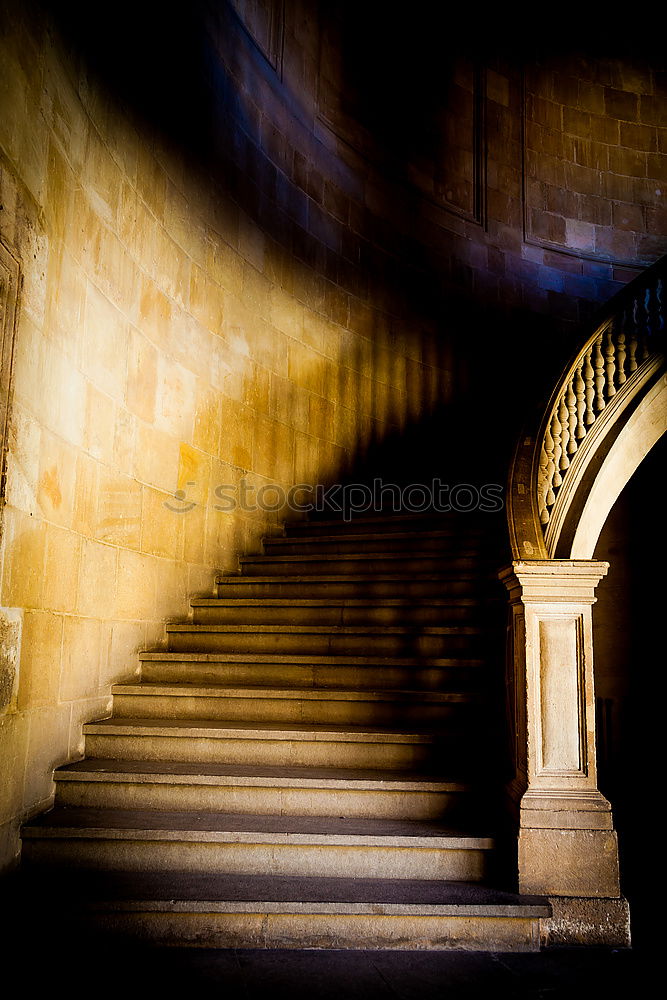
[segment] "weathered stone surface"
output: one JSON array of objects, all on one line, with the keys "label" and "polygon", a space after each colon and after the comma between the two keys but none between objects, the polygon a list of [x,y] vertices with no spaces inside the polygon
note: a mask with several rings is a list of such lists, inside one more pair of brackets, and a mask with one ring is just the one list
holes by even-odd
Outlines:
[{"label": "weathered stone surface", "polygon": [[521,892],[551,895],[603,897],[620,897],[617,835],[612,831],[555,829],[549,830],[521,829],[519,840],[519,879]]},{"label": "weathered stone surface", "polygon": [[627,947],[631,945],[630,930],[630,917],[628,903],[624,898],[615,899],[571,898],[561,896],[549,898],[553,916],[540,919],[540,934],[542,943],[547,946],[588,944],[603,947]]},{"label": "weathered stone surface", "polygon": [[15,610],[0,609],[0,714],[6,712],[16,697],[22,625],[21,616]]}]

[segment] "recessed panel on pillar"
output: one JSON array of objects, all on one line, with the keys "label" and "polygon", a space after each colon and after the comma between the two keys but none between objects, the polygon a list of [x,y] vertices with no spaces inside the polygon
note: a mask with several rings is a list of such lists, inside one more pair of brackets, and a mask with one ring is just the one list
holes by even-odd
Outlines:
[{"label": "recessed panel on pillar", "polygon": [[584,714],[584,703],[582,621],[580,616],[554,616],[539,620],[540,698],[540,731],[538,771],[543,774],[561,775],[586,772],[586,760]]}]

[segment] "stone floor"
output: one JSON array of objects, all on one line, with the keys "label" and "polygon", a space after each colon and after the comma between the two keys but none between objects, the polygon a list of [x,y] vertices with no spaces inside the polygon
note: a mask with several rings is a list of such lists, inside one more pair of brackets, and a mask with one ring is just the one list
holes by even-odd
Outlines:
[{"label": "stone floor", "polygon": [[153,958],[163,975],[170,968],[169,982],[174,986],[179,980],[189,989],[203,989],[246,998],[262,997],[311,998],[338,1000],[342,997],[390,1000],[427,1000],[438,997],[595,998],[627,995],[640,976],[641,961],[638,952],[626,951],[568,949],[532,955],[504,954],[409,952],[367,952],[189,951],[167,956],[156,954]]},{"label": "stone floor", "polygon": [[90,952],[82,966],[77,960],[76,941],[72,941],[67,965],[71,973],[77,970],[76,981],[94,989],[94,997],[176,997],[185,996],[230,997],[246,1000],[263,997],[308,1000],[429,1000],[437,998],[527,998],[545,1000],[564,997],[569,1000],[626,997],[633,991],[639,999],[658,995],[641,987],[645,965],[637,951],[616,951],[601,949],[567,949],[531,954],[444,952],[413,952],[311,951],[157,950],[148,954],[132,951],[109,954],[93,964]]},{"label": "stone floor", "polygon": [[59,986],[69,995],[92,994],[92,1000],[121,1000],[199,997],[244,1000],[267,997],[289,1000],[429,1000],[455,998],[526,998],[530,1000],[592,1000],[628,997],[645,1000],[661,994],[660,977],[647,977],[659,967],[656,923],[648,909],[637,908],[644,921],[637,921],[637,944],[630,950],[587,948],[553,949],[534,954],[402,951],[323,951],[168,949],[116,942],[93,935],[88,926],[67,916],[67,894],[60,891],[39,897],[24,880],[0,883],[0,892],[0,950],[6,977],[10,969],[19,970],[22,993],[30,985],[30,997]]},{"label": "stone floor", "polygon": [[649,985],[650,957],[642,949],[622,950],[586,948],[555,949],[535,954],[396,951],[303,951],[184,949],[154,949],[135,945],[109,946],[65,926],[51,939],[34,938],[25,923],[20,934],[4,936],[4,969],[21,969],[21,983],[31,985],[31,997],[59,986],[70,996],[85,990],[96,1000],[125,1000],[182,997],[289,1000],[430,1000],[445,998],[519,998],[529,1000],[580,1000],[608,1000],[635,995],[640,1000],[661,994],[661,989]]}]

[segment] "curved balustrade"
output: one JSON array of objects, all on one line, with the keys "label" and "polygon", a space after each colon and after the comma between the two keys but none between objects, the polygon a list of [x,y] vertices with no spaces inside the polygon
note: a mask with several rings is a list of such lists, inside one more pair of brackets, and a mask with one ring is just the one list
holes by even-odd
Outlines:
[{"label": "curved balustrade", "polygon": [[515,558],[553,558],[577,492],[613,428],[664,368],[664,337],[666,322],[667,258],[663,258],[624,289],[609,303],[602,318],[563,374],[549,402],[537,434],[524,436],[515,453],[508,494],[508,510],[511,539]]},{"label": "curved balustrade", "polygon": [[618,847],[611,805],[597,787],[592,607],[598,583],[607,572],[608,563],[594,560],[595,543],[613,502],[645,454],[667,429],[667,373],[664,356],[666,257],[625,287],[610,303],[560,378],[534,433],[526,432],[516,448],[508,493],[508,516],[514,562],[500,572],[510,596],[507,668],[508,703],[514,772],[507,787],[509,812],[516,818],[518,834],[518,882],[521,893],[543,893],[556,901],[565,922],[580,920],[580,899],[595,907],[590,919],[600,927],[614,928],[610,940],[629,944],[629,911],[620,889]]}]

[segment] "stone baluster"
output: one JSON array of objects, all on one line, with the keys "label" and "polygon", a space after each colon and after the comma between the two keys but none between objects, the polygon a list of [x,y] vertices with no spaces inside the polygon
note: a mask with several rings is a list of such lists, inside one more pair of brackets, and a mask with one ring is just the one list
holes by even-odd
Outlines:
[{"label": "stone baluster", "polygon": [[545,506],[547,510],[547,521],[548,519],[548,512],[555,502],[554,485],[554,479],[556,466],[555,459],[555,446],[551,428],[551,423],[548,423],[544,441],[544,449],[546,457],[546,472],[545,481],[546,485],[545,496]]},{"label": "stone baluster", "polygon": [[559,417],[561,428],[561,443],[560,466],[561,472],[565,472],[569,467],[570,463],[568,453],[568,447],[570,435],[569,426],[569,412],[566,402],[565,393],[560,397],[559,412]]},{"label": "stone baluster", "polygon": [[638,340],[635,332],[633,331],[630,336],[628,346],[628,374],[631,375],[638,367],[637,355],[638,345]]},{"label": "stone baluster", "polygon": [[605,391],[606,401],[608,402],[612,399],[616,392],[615,381],[614,382],[616,365],[615,362],[615,347],[612,332],[611,324],[607,329],[604,338],[605,378]]},{"label": "stone baluster", "polygon": [[605,377],[604,360],[602,349],[602,333],[596,339],[594,346],[593,359],[595,391],[595,398],[594,407],[596,415],[604,409],[606,405],[604,390]]},{"label": "stone baluster", "polygon": [[586,432],[585,416],[586,412],[585,383],[582,373],[585,363],[583,358],[577,367],[574,378],[574,392],[576,401],[575,405],[576,409],[576,422],[574,435],[578,444],[582,440]]},{"label": "stone baluster", "polygon": [[625,370],[626,356],[626,348],[625,331],[621,324],[617,337],[617,349],[616,353],[617,363],[617,383],[620,388],[625,382],[627,378]]},{"label": "stone baluster", "polygon": [[595,395],[594,369],[592,363],[593,349],[591,346],[585,355],[583,369],[584,383],[585,411],[584,422],[587,428],[594,422],[595,418],[594,401]]},{"label": "stone baluster", "polygon": [[552,487],[555,491],[562,485],[561,469],[562,441],[562,426],[559,417],[559,408],[558,403],[554,409],[551,421],[551,433],[553,441],[554,471],[552,479]]},{"label": "stone baluster", "polygon": [[577,401],[574,389],[574,377],[569,381],[566,392],[565,399],[568,415],[568,440],[567,451],[570,458],[576,453],[578,442],[576,434],[578,424],[577,413]]}]

